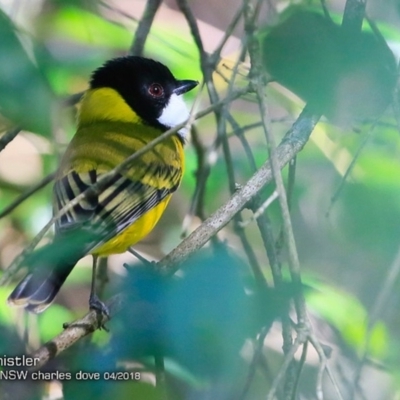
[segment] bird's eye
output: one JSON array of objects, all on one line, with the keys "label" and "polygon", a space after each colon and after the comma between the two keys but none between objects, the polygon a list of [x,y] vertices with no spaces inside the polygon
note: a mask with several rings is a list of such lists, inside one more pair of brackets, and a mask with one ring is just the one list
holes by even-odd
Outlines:
[{"label": "bird's eye", "polygon": [[160,97],[164,94],[164,90],[162,86],[161,85],[157,83],[152,83],[154,84],[151,84],[148,90],[148,92],[151,96],[156,97]]}]

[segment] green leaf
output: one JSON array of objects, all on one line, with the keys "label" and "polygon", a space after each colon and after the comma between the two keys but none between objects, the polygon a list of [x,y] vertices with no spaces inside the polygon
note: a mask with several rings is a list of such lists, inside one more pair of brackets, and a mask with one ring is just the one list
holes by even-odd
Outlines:
[{"label": "green leaf", "polygon": [[51,127],[51,105],[54,100],[53,95],[44,77],[39,69],[32,62],[19,39],[20,33],[11,20],[0,10],[0,94],[0,113],[5,117],[24,129],[44,134],[49,134]]},{"label": "green leaf", "polygon": [[[349,294],[336,288],[319,284],[318,290],[307,292],[306,298],[308,306],[320,315],[324,319],[338,329],[342,337],[348,345],[352,347],[358,354],[362,354],[367,338],[367,329],[368,315],[366,310],[356,298]],[[372,329],[369,341],[369,353],[371,356],[381,358],[386,356],[388,352],[388,333],[386,327],[382,322],[378,322]]]},{"label": "green leaf", "polygon": [[51,24],[51,28],[55,34],[61,36],[64,40],[68,38],[76,41],[82,44],[93,46],[112,47],[116,49],[125,50],[129,48],[132,38],[132,34],[126,29],[110,22],[99,16],[92,13],[73,6],[68,6],[61,9],[57,14],[53,15],[51,19],[48,23]]}]

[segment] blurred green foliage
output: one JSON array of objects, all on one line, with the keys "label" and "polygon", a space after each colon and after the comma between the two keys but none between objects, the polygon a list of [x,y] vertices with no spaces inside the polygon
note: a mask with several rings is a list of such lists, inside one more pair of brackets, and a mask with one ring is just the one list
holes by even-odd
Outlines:
[{"label": "blurred green foliage", "polygon": [[259,34],[263,65],[272,78],[295,93],[316,110],[337,123],[350,126],[355,121],[380,116],[391,101],[397,75],[396,61],[385,41],[373,32],[350,32],[326,16],[320,11],[315,12],[306,7],[288,7],[281,16],[281,23],[271,28],[269,27]]},{"label": "blurred green foliage", "polygon": [[[341,334],[347,345],[361,357],[365,347],[365,339],[367,336],[368,313],[359,301],[352,296],[333,287],[326,285],[317,284],[316,289],[307,294],[307,302],[310,308],[332,324]],[[387,357],[389,348],[388,331],[384,325],[380,322],[374,326],[372,330],[369,345],[369,349],[371,357],[382,358]]]},{"label": "blurred green foliage", "polygon": [[[0,35],[1,39],[0,44],[0,91],[2,94],[0,97],[0,111],[3,116],[27,130],[49,134],[51,129],[51,113],[55,99],[39,66],[34,64],[41,61],[35,59],[35,63],[32,61],[18,36],[24,35],[0,9]],[[30,45],[35,46],[33,40]]]}]

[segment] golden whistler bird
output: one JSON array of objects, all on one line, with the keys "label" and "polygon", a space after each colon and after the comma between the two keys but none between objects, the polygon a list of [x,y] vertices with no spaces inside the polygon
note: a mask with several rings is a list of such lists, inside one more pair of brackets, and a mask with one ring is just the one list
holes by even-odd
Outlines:
[{"label": "golden whistler bird", "polygon": [[[108,310],[95,294],[95,277],[97,257],[123,252],[149,234],[162,215],[173,193],[180,184],[184,168],[183,146],[185,141],[186,129],[182,128],[136,160],[130,167],[114,177],[100,193],[88,192],[84,199],[57,220],[54,240],[49,244],[34,252],[26,262],[30,271],[9,296],[9,304],[23,307],[38,314],[49,306],[79,259],[88,254],[93,254],[93,275],[89,304],[91,308],[107,315]],[[189,113],[181,95],[193,89],[199,82],[192,80],[177,80],[165,65],[150,59],[134,56],[127,56],[110,60],[92,74],[90,87],[83,97],[78,117],[77,132],[66,150],[57,174],[53,192],[54,215],[77,196],[95,184],[102,175],[110,171],[131,155],[169,129],[187,120]]]}]

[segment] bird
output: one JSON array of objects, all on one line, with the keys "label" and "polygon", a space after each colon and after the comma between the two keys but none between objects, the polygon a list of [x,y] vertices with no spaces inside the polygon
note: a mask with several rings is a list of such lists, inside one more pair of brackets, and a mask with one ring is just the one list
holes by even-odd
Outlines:
[{"label": "bird", "polygon": [[83,96],[77,118],[77,130],[62,158],[57,172],[53,189],[53,214],[55,215],[81,193],[86,194],[80,201],[56,220],[54,237],[51,243],[40,248],[27,257],[28,273],[9,295],[8,303],[13,306],[20,306],[33,313],[39,313],[45,310],[52,302],[75,265],[82,257],[89,254],[93,255],[92,281],[88,307],[103,315],[109,316],[108,309],[95,293],[96,266],[99,257],[124,252],[149,234],[164,212],[172,195],[180,185],[184,170],[184,146],[188,128],[184,127],[147,151],[122,172],[114,174],[100,191],[89,190],[103,176],[111,171],[128,157],[158,137],[167,130],[186,121],[190,115],[182,95],[198,86],[198,80],[177,80],[166,65],[152,59],[131,55],[115,58],[107,61],[92,73],[89,88]]}]

